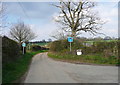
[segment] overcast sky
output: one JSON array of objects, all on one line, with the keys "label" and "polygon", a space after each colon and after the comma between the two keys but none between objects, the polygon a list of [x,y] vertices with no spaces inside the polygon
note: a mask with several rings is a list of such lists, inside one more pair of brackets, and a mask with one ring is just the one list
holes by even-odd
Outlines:
[{"label": "overcast sky", "polygon": [[[33,40],[39,40],[46,39],[46,40],[50,38],[54,31],[54,30],[58,29],[58,25],[54,22],[53,18],[58,12],[59,14],[59,9],[51,5],[52,3],[57,4],[57,2],[7,2],[3,3],[6,5],[7,22],[9,22],[9,26],[10,25],[17,22],[18,19],[20,19],[24,21],[25,23],[30,25],[33,32],[35,32],[38,37],[35,39]],[[116,37],[118,36],[118,2],[98,2],[96,7],[95,8],[96,12],[97,10],[99,14],[99,16],[104,20],[108,22],[104,25],[103,24],[103,29],[99,32],[101,32],[107,35],[107,36]],[[84,33],[79,36],[86,37],[95,37],[97,36],[89,35],[88,33]],[[3,31],[3,32],[8,35],[9,29],[10,26]],[[102,35],[96,35],[98,36],[105,37]]]}]

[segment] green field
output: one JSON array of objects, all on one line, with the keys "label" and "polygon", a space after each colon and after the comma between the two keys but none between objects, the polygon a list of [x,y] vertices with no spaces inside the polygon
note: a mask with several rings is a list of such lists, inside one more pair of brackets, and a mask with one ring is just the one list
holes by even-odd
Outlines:
[{"label": "green field", "polygon": [[100,40],[98,41],[84,41],[87,43],[99,42],[114,42],[119,40]]}]

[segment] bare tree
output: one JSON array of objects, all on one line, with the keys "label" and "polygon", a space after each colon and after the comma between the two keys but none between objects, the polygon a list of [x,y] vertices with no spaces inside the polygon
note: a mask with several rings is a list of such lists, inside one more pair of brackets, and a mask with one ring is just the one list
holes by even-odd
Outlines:
[{"label": "bare tree", "polygon": [[69,35],[70,37],[70,35],[69,31],[68,33],[61,29],[58,29],[54,31],[53,32],[51,36],[52,37],[55,39],[59,40],[63,40],[67,38]]},{"label": "bare tree", "polygon": [[93,11],[92,8],[95,7],[96,4],[93,2],[91,2],[87,0],[81,0],[78,2],[73,2],[67,1],[69,2],[63,2],[65,1],[61,0],[59,4],[60,5],[53,5],[55,6],[59,8],[60,8],[60,15],[55,19],[56,21],[57,22],[61,24],[62,24],[64,30],[67,31],[69,31],[73,34],[70,36],[76,37],[78,33],[79,34],[82,31],[87,32],[89,32],[93,34],[99,33],[96,31],[99,30],[102,26],[105,23],[98,17],[97,12]]},{"label": "bare tree", "polygon": [[30,26],[24,24],[24,22],[18,22],[18,23],[13,25],[10,30],[10,33],[11,37],[17,41],[19,42],[17,43],[21,43],[21,41],[25,41],[24,42],[34,39],[36,36],[35,35],[30,28]]}]

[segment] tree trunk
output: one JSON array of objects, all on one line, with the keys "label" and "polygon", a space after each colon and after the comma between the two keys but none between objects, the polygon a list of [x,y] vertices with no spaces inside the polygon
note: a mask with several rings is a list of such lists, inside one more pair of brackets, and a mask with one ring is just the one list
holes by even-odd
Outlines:
[{"label": "tree trunk", "polygon": [[72,33],[71,37],[76,38],[76,32],[74,31],[72,31]]}]

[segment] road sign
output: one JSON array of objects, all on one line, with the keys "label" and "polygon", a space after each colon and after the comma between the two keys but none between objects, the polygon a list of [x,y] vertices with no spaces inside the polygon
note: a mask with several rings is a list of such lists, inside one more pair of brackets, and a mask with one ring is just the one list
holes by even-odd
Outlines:
[{"label": "road sign", "polygon": [[73,42],[73,37],[68,37],[68,42],[70,42],[70,53],[71,51],[71,42]]},{"label": "road sign", "polygon": [[26,43],[23,42],[22,45],[24,47],[26,47]]},{"label": "road sign", "polygon": [[24,48],[26,47],[26,43],[23,42],[22,44],[23,50],[23,55],[25,50]]},{"label": "road sign", "polygon": [[68,37],[68,42],[73,42],[73,37]]}]

